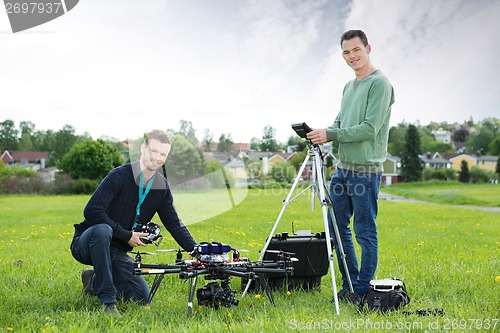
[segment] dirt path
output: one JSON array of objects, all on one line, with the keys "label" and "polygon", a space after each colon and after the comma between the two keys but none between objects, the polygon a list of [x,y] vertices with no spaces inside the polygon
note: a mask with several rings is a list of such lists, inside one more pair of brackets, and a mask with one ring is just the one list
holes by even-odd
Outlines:
[{"label": "dirt path", "polygon": [[[446,205],[444,204],[424,201],[412,199],[394,195],[388,193],[380,192],[379,195],[379,200],[383,200],[399,202],[410,202],[430,204],[435,204]],[[453,205],[454,207],[461,208],[472,209],[483,210],[493,212],[500,213],[500,207],[477,206],[461,205]]]}]

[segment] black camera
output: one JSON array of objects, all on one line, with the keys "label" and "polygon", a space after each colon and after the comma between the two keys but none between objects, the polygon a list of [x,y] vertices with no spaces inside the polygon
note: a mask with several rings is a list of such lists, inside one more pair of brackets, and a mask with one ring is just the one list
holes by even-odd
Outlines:
[{"label": "black camera", "polygon": [[133,229],[133,231],[145,233],[147,233],[150,235],[140,237],[141,241],[146,244],[153,244],[157,246],[160,244],[163,238],[161,234],[160,233],[160,226],[157,224],[153,222],[148,222],[148,223],[144,225],[139,223],[134,224]]},{"label": "black camera", "polygon": [[237,306],[239,302],[235,297],[236,292],[232,290],[228,282],[226,281],[222,281],[222,286],[215,282],[211,282],[201,288],[197,289],[197,298],[199,306],[208,306],[216,309],[220,306],[229,307],[233,306]]}]

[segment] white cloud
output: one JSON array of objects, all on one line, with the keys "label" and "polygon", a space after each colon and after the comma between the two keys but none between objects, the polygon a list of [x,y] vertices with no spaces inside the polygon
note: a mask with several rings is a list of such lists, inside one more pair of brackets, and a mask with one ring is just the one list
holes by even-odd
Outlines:
[{"label": "white cloud", "polygon": [[254,136],[261,137],[263,128],[268,124],[277,130],[277,138],[283,141],[293,134],[289,124],[304,120],[314,127],[330,126],[338,110],[343,85],[354,76],[342,59],[338,40],[344,29],[360,28],[366,31],[373,47],[373,63],[387,74],[395,87],[397,100],[394,108],[393,121],[461,121],[470,117],[480,119],[487,115],[498,116],[499,81],[495,61],[498,50],[500,2],[485,0],[472,2],[428,1],[354,1],[349,4],[332,0],[310,1],[269,0],[233,1],[180,1],[86,0],[79,3],[72,11],[60,18],[24,33],[11,34],[6,15],[0,15],[1,74],[0,85],[2,96],[0,121],[11,118],[15,121],[30,120],[40,129],[60,129],[65,124],[73,125],[79,134],[87,131],[95,137],[106,135],[123,138],[147,131],[152,124],[161,128],[177,128],[180,120],[191,121],[200,138],[207,127],[214,133],[214,138],[230,133],[235,141],[247,142]]}]

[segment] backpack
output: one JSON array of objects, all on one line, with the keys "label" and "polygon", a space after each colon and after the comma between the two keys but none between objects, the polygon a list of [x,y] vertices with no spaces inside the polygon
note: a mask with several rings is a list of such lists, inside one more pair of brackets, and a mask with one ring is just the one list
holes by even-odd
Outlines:
[{"label": "backpack", "polygon": [[391,279],[371,280],[369,291],[364,295],[359,304],[359,309],[361,310],[367,305],[368,310],[379,311],[383,311],[381,312],[396,310],[410,303],[410,297],[408,296],[404,282],[398,279],[390,278]]}]

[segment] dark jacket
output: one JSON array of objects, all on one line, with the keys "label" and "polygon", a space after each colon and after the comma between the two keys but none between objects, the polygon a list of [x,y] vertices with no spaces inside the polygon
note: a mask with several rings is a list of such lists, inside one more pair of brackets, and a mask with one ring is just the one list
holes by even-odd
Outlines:
[{"label": "dark jacket", "polygon": [[[125,251],[133,250],[127,243],[132,235],[132,228],[136,215],[136,209],[139,198],[139,175],[140,167],[138,161],[120,166],[110,172],[101,183],[91,197],[84,210],[84,221],[75,225],[75,237],[80,235],[88,228],[93,225],[103,223],[108,224],[113,230],[112,246]],[[178,216],[173,204],[173,197],[168,183],[165,177],[156,171],[151,189],[140,207],[139,223],[146,224],[157,213],[165,227],[176,241],[184,250],[191,251],[196,243],[187,229]]]}]

